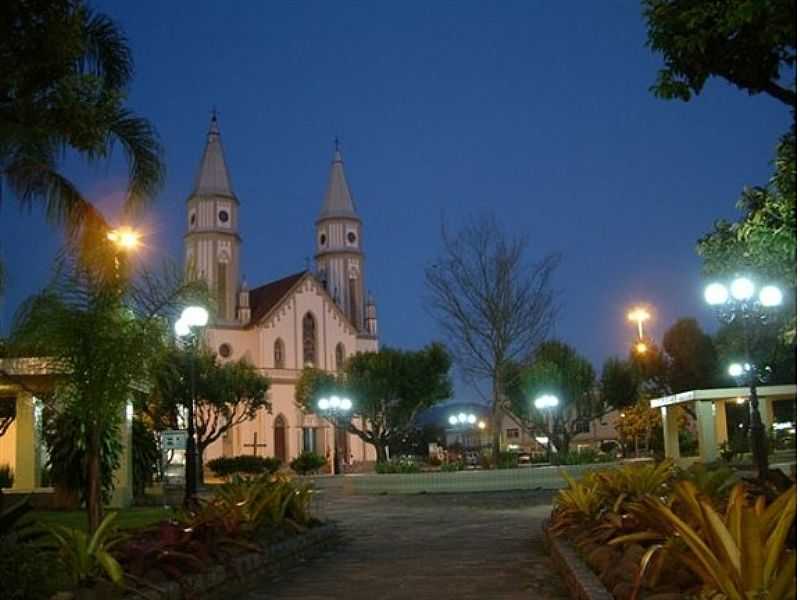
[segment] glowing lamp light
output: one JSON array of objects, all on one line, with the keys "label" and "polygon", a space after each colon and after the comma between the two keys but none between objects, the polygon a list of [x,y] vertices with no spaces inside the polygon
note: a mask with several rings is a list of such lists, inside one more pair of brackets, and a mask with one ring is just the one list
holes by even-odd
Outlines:
[{"label": "glowing lamp light", "polygon": [[320,410],[324,411],[328,410],[330,406],[329,401],[327,398],[323,398],[318,401],[318,406]]},{"label": "glowing lamp light", "polygon": [[741,377],[745,370],[742,364],[738,363],[734,363],[729,366],[728,370],[728,374],[732,377],[736,378]]},{"label": "glowing lamp light", "polygon": [[471,424],[475,424],[477,420],[476,416],[473,414],[469,414],[467,418],[468,423]]},{"label": "glowing lamp light", "polygon": [[479,429],[483,430],[484,429],[486,428],[486,423],[483,421],[479,421],[478,424]]},{"label": "glowing lamp light", "polygon": [[539,410],[556,407],[560,403],[557,397],[551,394],[546,394],[536,398],[534,402],[534,406]]},{"label": "glowing lamp light", "polygon": [[711,305],[720,305],[725,303],[728,299],[728,290],[722,283],[710,283],[705,289],[704,296],[707,303]]},{"label": "glowing lamp light", "polygon": [[731,285],[731,294],[734,299],[741,301],[749,300],[755,294],[755,287],[753,282],[749,279],[745,277],[739,277],[734,280]]},{"label": "glowing lamp light", "polygon": [[203,306],[189,306],[183,310],[180,320],[186,323],[190,327],[203,327],[208,323],[209,315],[208,311]]},{"label": "glowing lamp light", "polygon": [[191,330],[189,324],[180,318],[175,324],[174,327],[175,334],[179,337],[184,337],[190,334]]},{"label": "glowing lamp light", "polygon": [[341,401],[339,397],[337,396],[331,396],[329,400],[329,407],[332,409],[337,409],[341,406]]},{"label": "glowing lamp light", "polygon": [[351,400],[347,398],[342,398],[340,404],[340,409],[343,411],[350,411],[352,407],[352,402]]},{"label": "glowing lamp light", "polygon": [[133,250],[139,246],[140,242],[140,233],[129,227],[122,227],[120,228],[109,231],[107,235],[107,239],[119,247],[124,250]]},{"label": "glowing lamp light", "polygon": [[772,307],[780,305],[782,302],[782,292],[778,287],[771,285],[761,288],[759,295],[759,302],[766,307]]},{"label": "glowing lamp light", "polygon": [[458,423],[458,419],[455,415],[451,415],[448,420],[449,424],[454,426]]},{"label": "glowing lamp light", "polygon": [[538,443],[542,445],[546,445],[549,441],[549,438],[545,436],[538,436],[534,438]]},{"label": "glowing lamp light", "polygon": [[635,349],[638,354],[645,354],[648,350],[647,346],[644,342],[640,342],[635,345]]},{"label": "glowing lamp light", "polygon": [[647,310],[641,307],[635,307],[632,311],[628,313],[627,317],[629,321],[636,322],[642,322],[647,320],[651,317]]},{"label": "glowing lamp light", "polygon": [[464,423],[467,421],[467,415],[464,413],[459,413],[458,416],[458,422],[463,424]]},{"label": "glowing lamp light", "polygon": [[736,399],[736,403],[737,405],[741,405],[745,403],[746,401],[747,400],[743,397],[737,397]]}]

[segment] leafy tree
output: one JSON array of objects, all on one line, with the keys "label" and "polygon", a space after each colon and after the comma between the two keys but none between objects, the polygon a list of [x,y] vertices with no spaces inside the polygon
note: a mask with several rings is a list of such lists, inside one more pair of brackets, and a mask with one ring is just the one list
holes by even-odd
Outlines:
[{"label": "leafy tree", "polygon": [[354,418],[347,424],[347,430],[375,448],[378,463],[386,461],[386,449],[392,444],[400,441],[412,428],[416,416],[422,411],[450,397],[452,390],[449,374],[451,363],[448,353],[441,344],[432,344],[419,351],[406,351],[384,347],[379,352],[359,353],[349,359],[340,378],[306,368],[296,389],[296,401],[307,412],[315,412],[315,401],[323,395],[337,390],[352,397]]},{"label": "leafy tree", "polygon": [[750,94],[765,93],[792,107],[796,105],[796,94],[794,90],[781,84],[782,71],[792,69],[796,61],[796,3],[785,0],[643,0],[643,8],[648,27],[648,46],[663,56],[665,65],[660,71],[653,91],[658,97],[688,101],[693,95],[699,94],[709,77],[721,77]]},{"label": "leafy tree", "polygon": [[551,287],[552,275],[559,261],[557,255],[549,255],[536,262],[526,259],[528,236],[513,236],[502,231],[492,216],[484,216],[470,222],[455,236],[442,227],[443,252],[434,265],[425,270],[425,279],[429,295],[428,307],[448,339],[450,351],[466,379],[473,383],[490,382],[493,419],[493,454],[499,456],[500,434],[502,427],[503,390],[516,383],[502,381],[507,364],[527,360],[538,344],[544,340],[551,329],[556,314],[555,295]]},{"label": "leafy tree", "polygon": [[[254,418],[261,409],[271,410],[271,403],[266,399],[271,380],[259,372],[251,363],[244,359],[221,363],[213,352],[206,349],[193,348],[171,348],[164,352],[158,367],[155,392],[146,410],[154,421],[171,425],[175,423],[179,407],[186,406],[191,400],[191,374],[194,369],[195,385],[195,428],[199,461],[202,465],[205,450],[223,435],[238,425]],[[202,482],[202,469],[199,476]]]},{"label": "leafy tree", "polygon": [[[575,435],[580,424],[595,419],[606,412],[601,398],[595,392],[595,372],[590,362],[569,345],[555,339],[540,344],[534,354],[531,363],[523,367],[520,374],[520,393],[515,395],[511,402],[511,410],[520,419],[527,422],[534,429],[549,420],[552,425],[548,428],[553,444],[560,454],[568,451],[571,438]],[[544,394],[555,394],[560,401],[556,407],[540,411],[533,406],[532,399]]]},{"label": "leafy tree", "polygon": [[161,149],[156,132],[150,124],[125,107],[126,94],[134,72],[132,55],[123,31],[107,16],[93,11],[81,0],[13,0],[5,3],[0,23],[0,178],[24,208],[41,203],[49,220],[73,230],[87,223],[102,224],[103,219],[93,205],[58,169],[67,149],[91,163],[109,158],[115,145],[121,145],[129,166],[129,182],[125,207],[126,211],[138,208],[151,201],[163,182],[164,172]]},{"label": "leafy tree", "polygon": [[600,394],[605,406],[619,408],[635,405],[638,401],[640,396],[640,386],[639,375],[636,369],[630,362],[610,357],[603,365],[599,383]]},{"label": "leafy tree", "polygon": [[774,173],[766,187],[746,188],[737,204],[744,214],[738,222],[716,221],[714,230],[698,241],[697,249],[704,262],[704,271],[708,276],[729,278],[738,273],[748,273],[764,282],[777,283],[784,288],[786,307],[780,318],[782,325],[778,332],[789,343],[796,341],[796,289],[797,255],[796,236],[797,230],[796,131],[795,128],[783,137],[778,145]]},{"label": "leafy tree", "polygon": [[[155,357],[166,339],[167,324],[181,305],[202,292],[202,284],[177,282],[165,275],[160,285],[137,287],[142,278],[136,280],[129,278],[125,259],[109,241],[102,237],[94,241],[96,262],[91,265],[75,260],[75,253],[69,253],[60,261],[53,281],[47,288],[24,303],[15,317],[11,340],[16,347],[36,351],[35,356],[47,357],[50,367],[62,373],[55,395],[56,404],[61,411],[73,415],[81,425],[75,440],[85,451],[83,463],[88,524],[91,531],[97,529],[102,517],[103,432],[118,430],[126,402],[131,396],[132,388],[146,381],[152,371]],[[116,265],[116,277],[92,268],[94,264]],[[145,277],[152,285],[155,277]]]},{"label": "leafy tree", "polygon": [[667,358],[667,382],[672,394],[697,389],[706,389],[715,387],[719,380],[719,366],[712,338],[703,332],[694,318],[681,318],[665,332],[663,339],[663,348]]},{"label": "leafy tree", "polygon": [[639,442],[644,441],[645,453],[649,451],[661,425],[661,415],[658,409],[651,408],[648,400],[642,399],[633,405],[625,408],[620,414],[615,424],[615,428],[618,432],[621,440],[625,446],[633,445],[638,455]]}]

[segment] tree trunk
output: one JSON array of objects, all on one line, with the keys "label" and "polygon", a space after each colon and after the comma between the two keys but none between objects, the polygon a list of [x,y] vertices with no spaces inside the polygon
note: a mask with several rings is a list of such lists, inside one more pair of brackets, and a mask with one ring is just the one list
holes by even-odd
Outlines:
[{"label": "tree trunk", "polygon": [[371,444],[375,447],[376,453],[376,463],[383,463],[387,462],[387,457],[386,452],[387,444],[382,441],[372,441]]},{"label": "tree trunk", "polygon": [[101,462],[99,437],[99,431],[91,431],[88,437],[87,454],[86,503],[89,533],[93,533],[99,526],[102,519],[102,512],[103,508],[102,501],[101,476]]},{"label": "tree trunk", "polygon": [[493,425],[492,451],[493,455],[494,463],[496,465],[499,459],[500,453],[500,438],[502,427],[502,414],[499,395],[499,384],[498,377],[496,374],[493,378],[493,403],[492,407]]},{"label": "tree trunk", "polygon": [[204,453],[206,446],[199,442],[197,445],[197,452],[196,450],[198,464],[196,468],[197,468],[197,477],[199,486],[204,486]]}]

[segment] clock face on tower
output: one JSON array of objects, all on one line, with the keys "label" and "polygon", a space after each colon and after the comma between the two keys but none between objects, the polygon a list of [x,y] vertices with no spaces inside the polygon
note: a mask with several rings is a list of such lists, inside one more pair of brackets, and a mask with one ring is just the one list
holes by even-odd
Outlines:
[{"label": "clock face on tower", "polygon": [[225,210],[220,210],[218,214],[219,221],[222,223],[227,223],[229,220],[229,213]]},{"label": "clock face on tower", "polygon": [[355,233],[351,231],[347,233],[347,237],[348,243],[352,245],[356,243],[357,238]]}]

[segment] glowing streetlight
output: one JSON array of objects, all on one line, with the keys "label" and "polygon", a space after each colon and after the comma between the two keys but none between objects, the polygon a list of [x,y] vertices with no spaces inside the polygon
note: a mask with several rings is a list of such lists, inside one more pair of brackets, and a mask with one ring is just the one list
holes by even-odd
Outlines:
[{"label": "glowing streetlight", "polygon": [[125,251],[131,251],[136,249],[140,244],[141,235],[135,230],[126,226],[111,230],[107,234],[107,239],[112,242],[121,249]]},{"label": "glowing streetlight", "polygon": [[647,353],[648,349],[647,344],[643,342],[639,342],[635,344],[635,349],[638,354],[643,354]]},{"label": "glowing streetlight", "polygon": [[728,374],[740,384],[749,386],[748,410],[750,418],[749,430],[753,456],[758,472],[759,479],[766,480],[768,476],[768,455],[765,430],[759,409],[757,389],[758,383],[767,381],[770,370],[769,366],[754,364],[750,354],[750,349],[756,336],[758,327],[768,322],[777,313],[774,309],[782,304],[784,294],[776,285],[766,285],[759,287],[751,278],[737,275],[728,285],[718,282],[711,282],[704,290],[705,301],[714,308],[721,322],[729,324],[737,320],[742,323],[745,342],[745,364],[736,363],[729,365]]},{"label": "glowing streetlight", "polygon": [[478,428],[482,430],[486,428],[486,423],[482,420],[478,422]]},{"label": "glowing streetlight", "polygon": [[[194,503],[197,490],[197,459],[195,435],[194,410],[196,390],[195,373],[195,356],[192,352],[190,363],[190,380],[191,392],[187,410],[187,438],[185,455],[186,459],[184,506],[189,507]],[[188,344],[195,346],[198,342],[198,337],[192,335],[194,327],[203,327],[208,323],[209,313],[203,306],[189,306],[183,310],[181,316],[174,326],[175,335],[180,339],[188,338]]]},{"label": "glowing streetlight", "polygon": [[641,339],[644,337],[643,332],[643,323],[651,318],[651,316],[647,310],[643,307],[636,307],[628,313],[627,317],[629,321],[637,323],[639,338]]},{"label": "glowing streetlight", "polygon": [[333,396],[320,398],[317,403],[318,410],[334,425],[334,435],[333,446],[334,450],[333,463],[334,474],[340,474],[338,442],[336,432],[339,425],[339,419],[346,416],[351,410],[353,406],[352,402],[349,398],[332,395]]},{"label": "glowing streetlight", "polygon": [[534,406],[540,410],[557,407],[559,403],[559,400],[557,396],[550,394],[545,394],[538,397],[534,400]]}]

